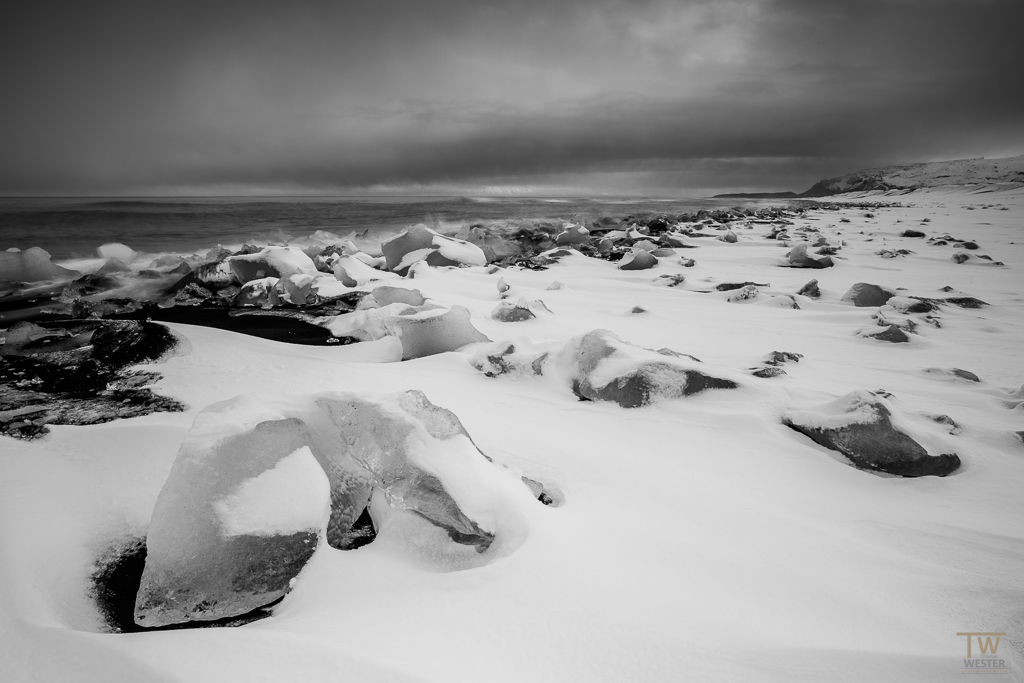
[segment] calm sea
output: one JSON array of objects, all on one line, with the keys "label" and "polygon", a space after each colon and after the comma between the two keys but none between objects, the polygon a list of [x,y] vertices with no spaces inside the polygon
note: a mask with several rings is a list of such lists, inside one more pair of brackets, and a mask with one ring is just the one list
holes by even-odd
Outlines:
[{"label": "calm sea", "polygon": [[485,225],[515,225],[518,221],[567,220],[575,217],[586,224],[602,217],[621,217],[633,214],[690,212],[738,205],[739,200],[675,199],[398,197],[347,198],[297,197],[249,198],[0,198],[0,250],[40,246],[57,259],[94,255],[97,245],[117,241],[143,252],[192,252],[221,244],[228,245],[301,237],[322,229],[345,236],[352,231],[390,232],[420,223],[446,231],[481,223]]}]

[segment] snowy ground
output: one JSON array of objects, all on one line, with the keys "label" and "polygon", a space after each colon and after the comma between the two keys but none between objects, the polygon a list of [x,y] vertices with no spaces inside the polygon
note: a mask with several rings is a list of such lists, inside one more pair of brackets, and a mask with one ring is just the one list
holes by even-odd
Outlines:
[{"label": "snowy ground", "polygon": [[[206,328],[171,324],[192,349],[154,368],[165,375],[156,391],[184,401],[191,409],[86,427],[58,427],[42,442],[0,441],[0,679],[7,681],[710,681],[952,681],[961,678],[967,631],[1007,632],[999,649],[1016,681],[1024,671],[1024,446],[1015,433],[1024,427],[1024,355],[1024,191],[986,194],[916,193],[896,198],[905,207],[818,213],[796,225],[817,225],[830,240],[846,240],[833,269],[780,269],[781,244],[761,238],[769,226],[740,231],[738,244],[697,238],[698,249],[678,250],[698,263],[686,269],[666,259],[653,271],[620,271],[612,263],[571,255],[546,271],[435,269],[405,284],[440,302],[468,307],[477,328],[492,338],[554,344],[596,328],[608,328],[632,343],[693,354],[710,366],[745,373],[771,351],[798,352],[805,358],[772,380],[746,376],[742,386],[629,410],[611,403],[579,402],[568,387],[548,378],[487,378],[468,363],[474,349],[397,363],[393,338],[336,348],[293,346]],[[273,617],[238,628],[107,634],[87,592],[92,562],[110,543],[144,530],[182,438],[200,408],[243,393],[388,392],[419,388],[435,403],[456,412],[482,451],[562,490],[564,507],[522,506],[520,534],[469,564],[432,528],[405,521],[384,527],[376,542],[354,551],[320,548]],[[856,389],[885,389],[935,452],[957,452],[965,464],[949,478],[894,479],[858,470],[779,422],[785,410],[819,405]],[[942,307],[940,329],[923,324],[907,345],[862,338],[877,310],[839,303],[854,282],[869,282],[937,298],[944,285],[992,304],[978,310]],[[499,323],[486,317],[497,304],[499,276],[512,287],[512,298],[542,299],[552,313],[524,323]],[[896,235],[907,227],[972,240],[1004,266],[950,260],[956,249]],[[691,291],[747,280],[769,284],[759,301],[728,303],[729,293]],[[798,297],[801,310],[786,309],[768,294],[793,294],[812,277],[820,282],[821,300]],[[955,367],[978,374],[980,384],[923,370]],[[956,436],[924,415],[948,414],[964,429]],[[654,283],[661,274],[686,275],[679,288]],[[914,254],[889,259],[873,252],[907,247]]]}]

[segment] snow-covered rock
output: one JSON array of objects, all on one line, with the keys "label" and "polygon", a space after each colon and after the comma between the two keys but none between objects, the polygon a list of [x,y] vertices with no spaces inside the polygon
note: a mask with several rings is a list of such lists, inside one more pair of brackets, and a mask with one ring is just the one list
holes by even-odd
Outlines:
[{"label": "snow-covered rock", "polygon": [[733,380],[705,374],[698,361],[684,354],[648,350],[625,342],[608,330],[595,330],[570,340],[558,355],[557,361],[570,378],[574,392],[583,399],[613,401],[626,408],[642,407],[658,400],[691,395],[709,389],[737,388],[738,384]]},{"label": "snow-covered rock", "polygon": [[878,285],[862,282],[858,282],[851,286],[851,288],[841,297],[841,301],[851,303],[857,307],[878,307],[886,304],[890,298],[896,295],[895,290]]},{"label": "snow-covered rock", "polygon": [[501,301],[490,314],[491,319],[503,322],[520,322],[536,318],[536,316],[531,310],[529,306],[523,299],[514,304],[509,301]]},{"label": "snow-covered rock", "polygon": [[783,418],[783,423],[808,436],[818,444],[840,452],[858,467],[907,477],[932,476],[946,476],[960,467],[960,458],[955,454],[930,455],[920,443],[907,433],[910,429],[905,420],[882,393],[858,390],[818,407],[787,412]]},{"label": "snow-covered rock", "polygon": [[783,259],[782,265],[786,267],[801,268],[814,268],[818,269],[831,267],[835,264],[829,256],[815,257],[807,253],[808,244],[797,244]]},{"label": "snow-covered rock", "polygon": [[620,260],[617,267],[621,270],[642,270],[652,268],[658,264],[658,258],[650,253],[641,249],[635,249]]}]

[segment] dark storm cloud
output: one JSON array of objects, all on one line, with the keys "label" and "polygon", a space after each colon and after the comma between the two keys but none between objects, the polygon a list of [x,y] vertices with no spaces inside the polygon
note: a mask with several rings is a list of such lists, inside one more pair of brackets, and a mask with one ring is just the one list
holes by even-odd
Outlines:
[{"label": "dark storm cloud", "polygon": [[1019,0],[847,2],[727,1],[713,2],[489,3],[485,2],[163,3],[23,3],[0,14],[0,77],[5,93],[0,115],[0,193],[106,193],[254,188],[325,191],[356,187],[542,185],[553,182],[611,190],[739,187],[803,188],[819,177],[873,164],[1024,151],[1024,97],[1016,74],[1024,54],[1017,32],[1024,16]]}]

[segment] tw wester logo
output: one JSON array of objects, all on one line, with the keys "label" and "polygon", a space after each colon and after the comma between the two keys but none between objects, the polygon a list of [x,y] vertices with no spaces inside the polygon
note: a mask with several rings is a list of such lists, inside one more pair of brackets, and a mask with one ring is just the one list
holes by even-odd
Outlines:
[{"label": "tw wester logo", "polygon": [[[1006,632],[958,632],[956,636],[967,636],[967,657],[964,661],[963,674],[1008,674],[1010,669],[1006,667],[1005,660],[998,658],[998,650],[1001,638],[1006,636]],[[972,656],[975,654],[973,648],[974,639],[977,639],[978,656]]]}]

